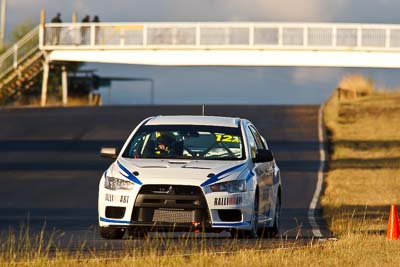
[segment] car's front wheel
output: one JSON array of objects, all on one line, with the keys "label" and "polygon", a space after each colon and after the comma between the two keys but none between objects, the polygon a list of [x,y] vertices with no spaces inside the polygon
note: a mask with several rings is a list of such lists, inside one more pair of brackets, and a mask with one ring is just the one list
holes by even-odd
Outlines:
[{"label": "car's front wheel", "polygon": [[231,233],[232,237],[240,239],[249,238],[257,238],[258,236],[258,210],[259,202],[258,191],[257,191],[255,196],[254,207],[251,224],[251,229],[249,230],[237,230],[235,229],[231,230]]},{"label": "car's front wheel", "polygon": [[279,195],[276,201],[275,211],[274,222],[272,227],[266,227],[259,230],[259,236],[265,238],[274,238],[278,236],[279,234],[280,216],[281,200]]},{"label": "car's front wheel", "polygon": [[128,235],[130,239],[137,239],[146,238],[148,235],[149,234],[147,229],[140,227],[133,227],[128,229]]},{"label": "car's front wheel", "polygon": [[281,199],[279,195],[278,197],[275,210],[275,215],[273,227],[269,228],[270,236],[271,237],[277,237],[279,234],[280,219],[281,203]]},{"label": "car's front wheel", "polygon": [[108,239],[122,239],[125,233],[125,229],[123,228],[117,228],[103,227],[99,227],[100,236],[103,238]]}]

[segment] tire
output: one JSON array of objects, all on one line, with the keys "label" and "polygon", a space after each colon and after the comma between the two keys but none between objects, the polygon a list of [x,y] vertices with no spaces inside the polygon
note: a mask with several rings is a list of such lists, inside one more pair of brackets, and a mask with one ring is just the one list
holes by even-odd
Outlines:
[{"label": "tire", "polygon": [[103,227],[99,227],[100,236],[103,238],[108,239],[122,239],[125,233],[125,229],[123,228],[117,228]]},{"label": "tire", "polygon": [[142,239],[147,237],[148,236],[148,232],[147,229],[140,227],[133,227],[128,229],[128,235],[130,239]]},{"label": "tire", "polygon": [[260,237],[267,238],[275,238],[279,236],[280,215],[280,211],[281,203],[280,195],[278,195],[278,198],[276,202],[275,210],[274,223],[272,227],[267,227],[260,229],[259,233]]},{"label": "tire", "polygon": [[258,229],[257,225],[258,221],[258,209],[259,201],[258,192],[257,190],[255,197],[253,213],[252,222],[252,228],[249,230],[241,230],[233,229],[231,230],[231,234],[233,238],[242,239],[249,239],[258,238]]}]

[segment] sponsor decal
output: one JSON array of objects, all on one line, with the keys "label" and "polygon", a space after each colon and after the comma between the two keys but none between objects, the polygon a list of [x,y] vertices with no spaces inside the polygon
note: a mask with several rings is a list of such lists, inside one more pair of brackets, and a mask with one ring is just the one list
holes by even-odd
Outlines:
[{"label": "sponsor decal", "polygon": [[114,195],[112,194],[105,194],[105,201],[112,202],[114,201]]},{"label": "sponsor decal", "polygon": [[240,196],[236,197],[223,197],[215,198],[214,201],[214,205],[217,206],[235,205],[239,205],[242,204],[242,197]]},{"label": "sponsor decal", "polygon": [[120,200],[121,203],[128,203],[129,199],[129,196],[127,196],[121,195]]},{"label": "sponsor decal", "polygon": [[119,195],[114,196],[113,194],[105,194],[105,201],[110,202],[118,201],[118,199],[120,203],[128,203],[129,201],[129,196],[124,195],[118,196]]}]

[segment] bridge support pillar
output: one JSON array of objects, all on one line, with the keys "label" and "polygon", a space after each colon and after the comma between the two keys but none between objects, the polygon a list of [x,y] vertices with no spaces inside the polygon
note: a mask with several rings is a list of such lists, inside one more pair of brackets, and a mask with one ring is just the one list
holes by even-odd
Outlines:
[{"label": "bridge support pillar", "polygon": [[47,60],[45,60],[43,64],[43,76],[42,83],[41,100],[41,105],[43,108],[46,104],[47,100],[48,79],[49,75],[49,61]]},{"label": "bridge support pillar", "polygon": [[66,68],[64,65],[62,68],[62,102],[63,106],[66,106],[68,103],[68,88],[67,73]]}]

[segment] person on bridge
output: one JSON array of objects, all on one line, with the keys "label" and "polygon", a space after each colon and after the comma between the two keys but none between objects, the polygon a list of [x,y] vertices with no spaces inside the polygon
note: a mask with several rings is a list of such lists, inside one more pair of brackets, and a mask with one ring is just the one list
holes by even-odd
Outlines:
[{"label": "person on bridge", "polygon": [[56,16],[55,16],[51,19],[51,23],[62,23],[61,17],[61,13],[57,13]]},{"label": "person on bridge", "polygon": [[90,42],[90,27],[88,26],[86,26],[83,24],[90,23],[90,16],[88,15],[86,15],[82,20],[83,25],[81,27],[81,44],[89,44]]},{"label": "person on bridge", "polygon": [[89,23],[90,21],[90,16],[88,15],[86,15],[82,20],[81,22],[84,23]]},{"label": "person on bridge", "polygon": [[97,16],[96,14],[93,18],[92,22],[95,23],[96,23],[100,22],[98,14]]},{"label": "person on bridge", "polygon": [[[56,26],[56,27],[51,28],[51,44],[54,45],[55,45],[59,44],[60,32],[60,28]],[[62,23],[61,17],[61,13],[57,13],[56,16],[55,16],[51,19],[51,23]]]},{"label": "person on bridge", "polygon": [[[95,44],[99,44],[99,42],[100,28],[101,27],[97,26],[95,28]],[[96,14],[93,18],[92,23],[99,23],[100,21],[98,14],[97,16]]]}]

